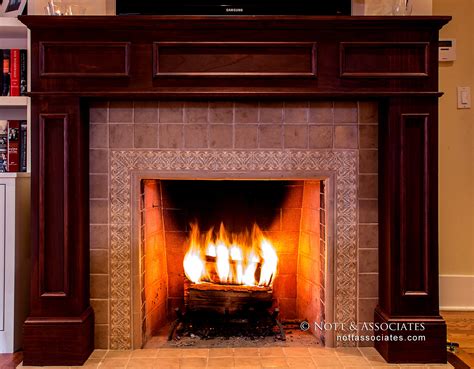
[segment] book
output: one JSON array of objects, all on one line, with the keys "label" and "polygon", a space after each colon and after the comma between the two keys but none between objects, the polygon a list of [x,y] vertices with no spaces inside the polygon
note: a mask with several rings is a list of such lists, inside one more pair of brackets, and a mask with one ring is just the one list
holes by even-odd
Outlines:
[{"label": "book", "polygon": [[27,122],[25,121],[21,121],[20,124],[20,146],[19,144],[20,150],[20,172],[26,172],[27,170]]},{"label": "book", "polygon": [[10,52],[10,96],[20,96],[20,49],[11,49]]},{"label": "book", "polygon": [[5,96],[9,96],[10,92],[10,50],[3,50],[3,69],[2,90],[2,95]]},{"label": "book", "polygon": [[27,50],[21,48],[20,53],[20,95],[24,97],[27,93]]},{"label": "book", "polygon": [[0,65],[2,69],[2,72],[0,74],[0,89],[3,96],[3,54],[4,50],[2,49],[0,49]]},{"label": "book", "polygon": [[8,133],[7,135],[8,129],[8,121],[4,120],[0,120],[0,173],[8,172],[7,171],[7,147]]},{"label": "book", "polygon": [[19,138],[20,134],[20,121],[16,120],[8,121],[8,129],[7,152],[7,172],[18,172],[20,168],[19,167],[19,146],[20,142]]}]

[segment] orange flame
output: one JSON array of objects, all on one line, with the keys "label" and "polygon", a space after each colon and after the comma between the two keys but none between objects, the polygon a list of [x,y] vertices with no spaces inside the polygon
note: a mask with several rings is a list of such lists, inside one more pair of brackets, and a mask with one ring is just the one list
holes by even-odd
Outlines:
[{"label": "orange flame", "polygon": [[218,233],[214,233],[212,229],[205,233],[201,233],[197,224],[192,224],[188,242],[189,246],[183,261],[184,270],[188,279],[195,283],[208,282],[222,284],[229,284],[253,286],[271,286],[277,271],[278,259],[275,249],[270,241],[264,237],[259,227],[255,224],[251,232],[245,232],[237,234],[227,232],[222,223]]}]

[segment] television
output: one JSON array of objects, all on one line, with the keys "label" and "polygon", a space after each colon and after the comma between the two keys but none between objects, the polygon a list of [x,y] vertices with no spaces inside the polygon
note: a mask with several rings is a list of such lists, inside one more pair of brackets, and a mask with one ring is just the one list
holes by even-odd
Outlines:
[{"label": "television", "polygon": [[116,0],[116,11],[117,15],[331,15],[351,15],[351,0],[268,0],[173,0],[169,1],[163,0]]}]

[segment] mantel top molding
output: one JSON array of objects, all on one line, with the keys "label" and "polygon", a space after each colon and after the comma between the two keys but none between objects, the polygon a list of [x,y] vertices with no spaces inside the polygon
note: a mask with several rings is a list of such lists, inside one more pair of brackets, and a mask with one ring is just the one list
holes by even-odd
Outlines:
[{"label": "mantel top molding", "polygon": [[46,28],[58,29],[57,27],[74,29],[81,28],[120,29],[127,27],[144,29],[155,28],[173,28],[182,27],[193,28],[197,26],[204,28],[226,27],[233,26],[237,27],[243,24],[257,28],[266,28],[270,26],[276,28],[320,28],[335,27],[352,28],[356,27],[385,28],[413,27],[418,28],[440,28],[451,20],[451,16],[72,16],[62,17],[40,16],[19,16],[20,20],[31,29]]},{"label": "mantel top molding", "polygon": [[256,96],[309,97],[327,96],[342,97],[373,97],[414,94],[439,96],[438,85],[438,30],[452,18],[447,16],[374,17],[254,16],[92,16],[53,17],[49,16],[23,16],[19,18],[31,31],[32,66],[31,71],[31,94],[118,98],[131,96],[150,97]]}]

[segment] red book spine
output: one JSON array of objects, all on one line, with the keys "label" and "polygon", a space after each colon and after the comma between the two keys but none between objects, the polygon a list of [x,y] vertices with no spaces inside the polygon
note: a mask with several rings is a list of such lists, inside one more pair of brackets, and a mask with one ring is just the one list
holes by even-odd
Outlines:
[{"label": "red book spine", "polygon": [[7,152],[7,172],[19,172],[20,167],[19,160],[19,155],[20,133],[20,121],[8,121],[8,129]]},{"label": "red book spine", "polygon": [[20,50],[18,49],[12,49],[11,52],[10,73],[11,77],[11,83],[10,96],[20,96]]}]

